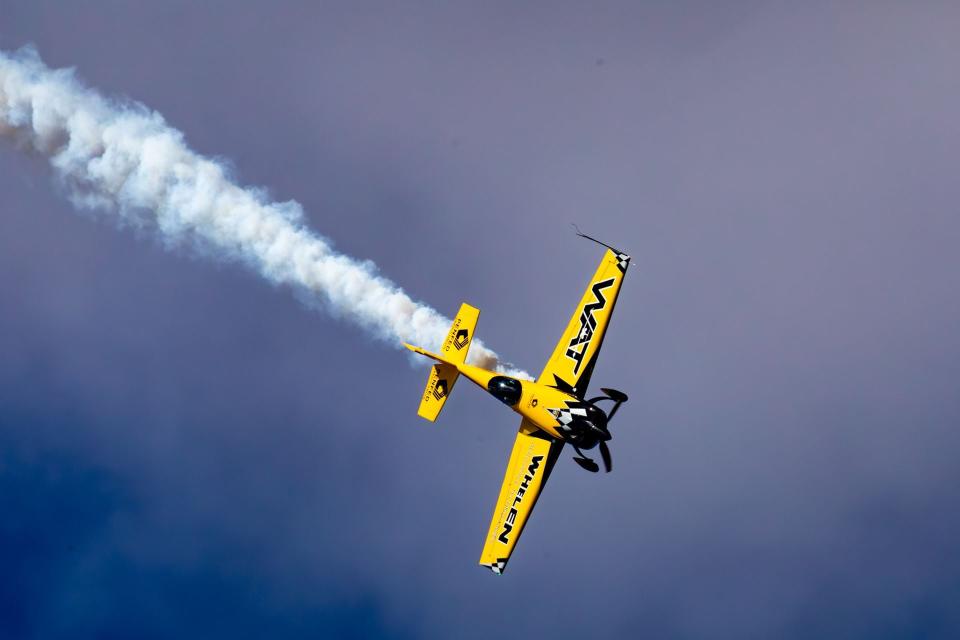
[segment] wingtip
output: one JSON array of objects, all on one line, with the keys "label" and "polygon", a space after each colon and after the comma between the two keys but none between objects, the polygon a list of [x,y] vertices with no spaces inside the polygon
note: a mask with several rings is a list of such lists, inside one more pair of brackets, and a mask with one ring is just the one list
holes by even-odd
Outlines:
[{"label": "wingtip", "polygon": [[507,559],[500,559],[492,563],[478,563],[483,567],[488,569],[496,575],[502,575],[505,569],[507,563]]}]

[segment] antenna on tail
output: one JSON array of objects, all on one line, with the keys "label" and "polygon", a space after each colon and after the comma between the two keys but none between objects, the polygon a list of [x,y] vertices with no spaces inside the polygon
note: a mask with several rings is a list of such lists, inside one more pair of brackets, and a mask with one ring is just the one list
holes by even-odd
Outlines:
[{"label": "antenna on tail", "polygon": [[615,248],[610,245],[599,240],[593,237],[583,233],[575,223],[570,223],[573,228],[575,229],[576,235],[585,238],[610,249],[616,253],[625,255],[623,252]]}]

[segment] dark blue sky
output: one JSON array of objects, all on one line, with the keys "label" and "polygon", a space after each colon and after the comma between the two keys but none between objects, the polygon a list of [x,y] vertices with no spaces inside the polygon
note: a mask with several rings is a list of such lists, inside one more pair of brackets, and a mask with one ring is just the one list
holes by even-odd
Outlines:
[{"label": "dark blue sky", "polygon": [[518,421],[468,384],[458,388],[438,425],[415,417],[425,375],[403,353],[304,306],[240,267],[167,251],[151,238],[72,211],[39,159],[0,148],[0,638],[343,637],[746,637],[953,638],[960,635],[960,297],[960,139],[959,12],[952,3],[589,3],[427,3],[404,7],[391,3],[13,3],[0,16],[0,49],[33,43],[51,66],[74,66],[90,85],[155,107],[200,152],[228,159],[241,182],[302,203],[314,228],[448,315],[465,299],[482,309],[479,331],[488,344],[527,370],[538,371],[601,255],[569,231],[571,220],[635,256],[593,383],[622,389],[632,396],[613,424],[615,473],[593,477],[562,458],[504,578],[475,566]]}]

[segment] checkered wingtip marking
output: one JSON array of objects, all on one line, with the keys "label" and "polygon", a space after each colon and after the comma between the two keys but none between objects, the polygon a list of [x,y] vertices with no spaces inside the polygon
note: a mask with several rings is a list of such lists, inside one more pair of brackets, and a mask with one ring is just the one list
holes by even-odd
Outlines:
[{"label": "checkered wingtip marking", "polygon": [[495,562],[481,565],[490,569],[494,574],[498,575],[502,575],[506,565],[507,561],[506,559],[500,559]]},{"label": "checkered wingtip marking", "polygon": [[622,253],[618,253],[616,257],[618,262],[618,268],[623,272],[625,272],[631,258],[630,256]]}]

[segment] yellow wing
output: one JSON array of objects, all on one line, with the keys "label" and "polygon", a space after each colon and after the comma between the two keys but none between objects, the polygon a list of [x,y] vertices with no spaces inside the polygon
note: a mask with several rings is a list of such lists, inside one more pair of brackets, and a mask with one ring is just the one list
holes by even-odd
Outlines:
[{"label": "yellow wing", "polygon": [[563,441],[553,439],[524,418],[517,435],[479,563],[498,574],[503,572],[513,550],[534,507],[542,489],[563,447]]},{"label": "yellow wing", "polygon": [[585,393],[629,263],[630,256],[608,249],[548,362],[537,381],[574,394],[582,398]]}]

